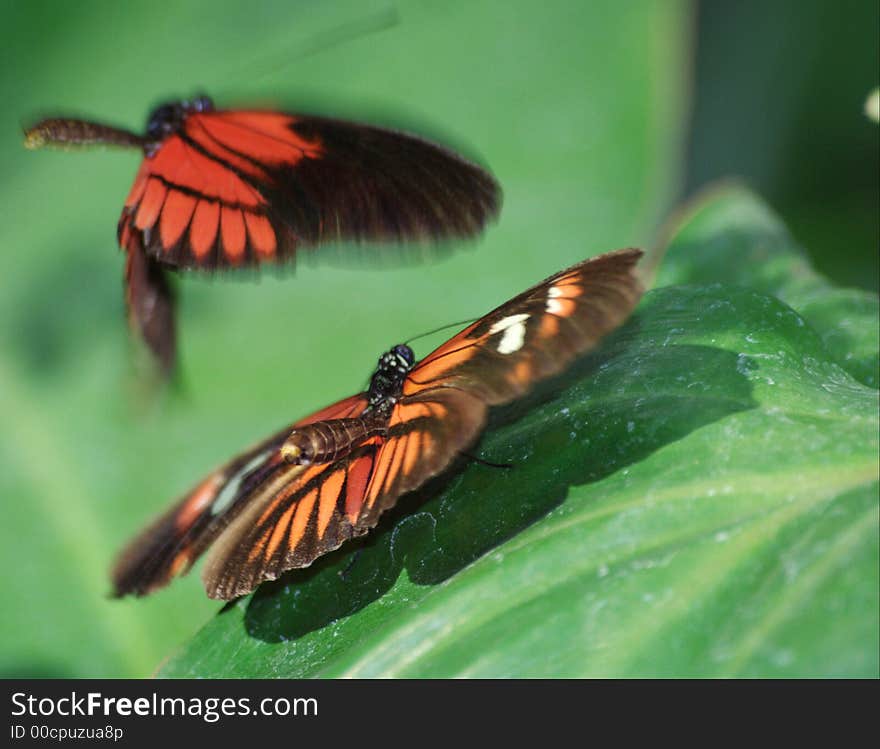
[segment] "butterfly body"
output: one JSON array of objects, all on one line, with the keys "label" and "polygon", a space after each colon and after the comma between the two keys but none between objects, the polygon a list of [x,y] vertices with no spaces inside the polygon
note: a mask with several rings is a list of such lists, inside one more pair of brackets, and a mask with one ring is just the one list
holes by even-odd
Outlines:
[{"label": "butterfly body", "polygon": [[415,358],[411,348],[404,344],[398,344],[380,358],[366,394],[368,405],[360,416],[314,422],[293,430],[281,448],[281,455],[287,462],[305,465],[316,463],[329,463],[346,457],[354,447],[373,437],[384,437],[393,408],[402,393],[406,376],[415,364]]},{"label": "butterfly body", "polygon": [[[299,253],[337,242],[428,243],[476,236],[500,210],[500,186],[488,172],[448,149],[413,135],[375,126],[310,115],[255,109],[218,109],[207,95],[163,104],[149,114],[144,135],[88,121],[65,118],[45,119],[25,131],[26,147],[112,145],[142,150],[143,158],[117,223],[117,240],[126,255],[141,254],[144,260],[126,262],[126,298],[130,324],[162,364],[168,372],[175,363],[174,302],[162,277],[168,271],[232,269],[291,262]],[[131,266],[141,270],[138,284],[131,284]],[[412,257],[432,254],[422,246]]]},{"label": "butterfly body", "polygon": [[215,109],[213,101],[208,96],[199,96],[190,100],[177,100],[157,106],[148,116],[144,141],[144,152],[147,157],[153,156],[165,139],[182,131],[186,119],[190,114],[197,113],[211,112]]},{"label": "butterfly body", "polygon": [[330,463],[347,457],[353,448],[371,438],[385,436],[388,422],[388,409],[372,411],[359,417],[322,421],[293,430],[280,449],[281,455],[285,461],[300,465],[310,465],[318,463]]}]

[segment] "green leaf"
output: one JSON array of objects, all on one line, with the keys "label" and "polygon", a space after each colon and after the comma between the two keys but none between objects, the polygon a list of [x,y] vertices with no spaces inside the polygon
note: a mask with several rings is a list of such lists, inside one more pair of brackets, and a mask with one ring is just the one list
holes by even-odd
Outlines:
[{"label": "green leaf", "polygon": [[530,676],[878,676],[878,392],[857,382],[833,360],[822,340],[798,314],[774,297],[743,287],[711,284],[658,289],[648,294],[633,320],[564,378],[548,384],[528,400],[497,412],[478,450],[481,458],[514,466],[508,470],[465,462],[404,501],[365,542],[355,562],[350,548],[264,587],[211,621],[161,672],[163,676],[264,677],[340,676],[473,677]]},{"label": "green leaf", "polygon": [[[130,536],[215,465],[271,431],[362,387],[380,351],[419,333],[480,314],[535,281],[590,254],[647,240],[672,198],[679,173],[687,110],[690,7],[685,3],[571,3],[557,10],[505,2],[353,0],[303,3],[273,0],[253,6],[230,0],[202,0],[157,7],[151,2],[3,3],[0,37],[8,64],[0,66],[0,92],[8,115],[0,123],[3,272],[0,276],[0,481],[3,511],[0,558],[9,605],[0,621],[0,673],[6,675],[145,676],[219,608],[207,599],[195,574],[144,600],[107,601],[107,570],[115,553]],[[441,263],[388,270],[301,267],[254,283],[186,276],[179,282],[183,393],[146,403],[133,385],[122,298],[122,258],[116,247],[116,223],[140,156],[123,152],[25,152],[19,126],[44,115],[70,112],[140,130],[151,106],[204,90],[225,106],[270,102],[298,112],[316,107],[339,116],[400,122],[482,157],[499,178],[506,195],[501,220],[473,244],[457,244]],[[399,25],[298,58],[297,50],[392,6],[399,11]]]},{"label": "green leaf", "polygon": [[877,294],[859,290],[836,288],[811,268],[804,253],[778,218],[759,199],[743,188],[733,185],[723,185],[705,191],[679,214],[671,229],[673,238],[668,247],[657,277],[657,285],[719,281],[747,285],[778,297],[796,309],[816,329],[839,364],[859,381],[876,388],[880,385],[880,310]]}]

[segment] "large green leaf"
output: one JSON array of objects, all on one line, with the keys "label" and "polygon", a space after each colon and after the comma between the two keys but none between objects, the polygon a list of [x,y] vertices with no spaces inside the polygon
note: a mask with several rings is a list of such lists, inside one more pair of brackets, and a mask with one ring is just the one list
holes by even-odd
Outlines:
[{"label": "large green leaf", "polygon": [[[465,462],[404,501],[365,543],[354,565],[350,548],[329,556],[309,570],[294,572],[233,605],[208,624],[161,672],[167,676],[878,676],[878,392],[852,378],[808,321],[779,299],[748,287],[705,284],[664,287],[649,293],[633,319],[581,365],[528,400],[497,413],[478,450],[482,458],[514,465],[509,471]],[[761,276],[809,271],[796,256],[775,256],[737,276],[714,246],[723,244],[727,224],[690,242],[693,226],[686,222],[669,253],[670,273],[703,272],[760,284]],[[766,210],[749,197],[754,211],[740,222],[742,232],[762,241]],[[723,213],[727,193],[705,209]],[[740,246],[752,260],[757,249],[744,239]]]},{"label": "large green leaf", "polygon": [[[220,0],[169,4],[100,1],[69,3],[4,3],[0,12],[0,91],[7,115],[0,123],[3,272],[0,276],[0,491],[2,506],[0,565],[8,605],[0,622],[0,673],[7,675],[144,676],[217,611],[194,575],[145,600],[116,602],[105,599],[107,571],[114,552],[144,523],[213,466],[270,431],[362,387],[378,354],[403,338],[481,313],[545,275],[598,251],[646,241],[675,193],[686,117],[690,11],[686,3],[560,3],[552,9],[467,0],[438,3],[349,0],[245,3]],[[204,89],[224,105],[265,98],[296,110],[317,105],[334,114],[402,122],[483,156],[506,191],[501,220],[482,240],[431,266],[377,271],[308,267],[256,284],[186,278],[180,284],[183,394],[140,406],[129,367],[121,290],[122,261],[114,239],[118,213],[137,166],[138,154],[24,152],[19,126],[36,116],[69,110],[139,129],[154,103]],[[399,25],[302,58],[294,55],[309,42],[328,38],[327,31],[389,10],[399,9]]]},{"label": "large green leaf", "polygon": [[811,267],[804,253],[777,217],[759,200],[744,188],[734,185],[721,185],[703,192],[681,211],[673,227],[674,236],[662,260],[657,279],[657,285],[720,281],[748,285],[779,297],[795,308],[819,333],[836,360],[859,381],[876,388],[880,385],[880,311],[877,294],[860,290],[836,288]]}]

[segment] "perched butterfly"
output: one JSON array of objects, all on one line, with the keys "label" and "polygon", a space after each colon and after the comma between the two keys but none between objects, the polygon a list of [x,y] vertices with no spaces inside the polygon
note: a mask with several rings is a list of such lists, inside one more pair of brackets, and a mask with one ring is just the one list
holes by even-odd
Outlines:
[{"label": "perched butterfly", "polygon": [[187,570],[210,545],[212,549],[202,573],[208,596],[227,600],[254,590],[262,581],[274,579],[288,569],[304,567],[349,539],[366,533],[398,499],[444,469],[476,439],[485,422],[489,406],[504,403],[524,394],[536,381],[555,374],[624,321],[635,307],[643,291],[634,270],[642,251],[631,249],[609,253],[574,265],[527,290],[464,329],[417,364],[409,345],[397,345],[380,358],[367,391],[343,400],[287,427],[210,474],[177,504],[144,531],[121,554],[112,573],[115,596],[148,594]]},{"label": "perched butterfly", "polygon": [[150,114],[144,136],[104,125],[66,118],[43,120],[24,132],[27,148],[111,145],[142,149],[144,157],[118,222],[118,241],[126,254],[125,295],[131,327],[144,339],[167,373],[175,361],[174,301],[164,270],[232,268],[291,260],[298,250],[341,240],[399,242],[475,236],[500,210],[500,188],[490,174],[447,149],[405,133],[320,117],[255,110],[217,110],[208,97],[163,104]]}]

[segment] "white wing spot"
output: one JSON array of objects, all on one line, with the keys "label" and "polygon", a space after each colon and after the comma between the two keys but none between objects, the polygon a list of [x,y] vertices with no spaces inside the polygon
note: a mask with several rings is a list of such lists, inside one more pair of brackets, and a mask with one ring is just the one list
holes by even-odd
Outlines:
[{"label": "white wing spot", "polygon": [[489,334],[494,334],[505,330],[511,326],[521,323],[528,319],[530,315],[527,313],[521,313],[503,318],[491,326],[489,330]]},{"label": "white wing spot", "polygon": [[522,346],[524,342],[526,326],[525,321],[530,317],[526,312],[506,317],[492,325],[489,330],[489,334],[493,334],[504,331],[497,348],[498,352],[504,354],[509,354],[518,351]]},{"label": "white wing spot", "polygon": [[564,296],[563,290],[556,286],[551,286],[548,290],[547,295],[546,312],[553,314],[557,314],[561,312],[563,308],[562,304],[558,301],[558,297]]},{"label": "white wing spot", "polygon": [[239,490],[243,478],[268,456],[270,450],[266,450],[256,456],[244,466],[232,477],[218,496],[211,509],[211,515],[215,516],[224,511],[234,498]]}]

